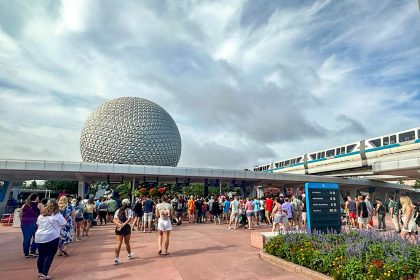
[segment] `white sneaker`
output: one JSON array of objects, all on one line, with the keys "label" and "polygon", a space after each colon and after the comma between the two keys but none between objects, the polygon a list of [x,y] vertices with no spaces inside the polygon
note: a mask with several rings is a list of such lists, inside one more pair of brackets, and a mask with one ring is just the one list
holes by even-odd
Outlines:
[{"label": "white sneaker", "polygon": [[114,263],[116,265],[118,265],[122,263],[120,259],[119,258],[115,258]]},{"label": "white sneaker", "polygon": [[129,255],[128,253],[128,259],[131,260],[135,258],[135,257],[134,253],[130,253]]}]

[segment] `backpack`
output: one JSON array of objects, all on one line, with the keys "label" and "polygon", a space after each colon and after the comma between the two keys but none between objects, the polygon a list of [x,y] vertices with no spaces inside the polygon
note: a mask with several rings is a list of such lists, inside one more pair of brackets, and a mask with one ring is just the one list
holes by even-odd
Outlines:
[{"label": "backpack", "polygon": [[83,218],[84,208],[80,203],[79,205],[78,205],[75,207],[76,211],[76,218],[79,218],[77,219]]},{"label": "backpack", "polygon": [[386,210],[384,206],[382,205],[381,204],[378,210],[378,214],[382,215],[386,214]]},{"label": "backpack", "polygon": [[183,204],[178,202],[177,205],[177,210],[182,210],[183,208]]},{"label": "backpack", "polygon": [[303,206],[301,201],[299,200],[295,200],[293,204],[292,202],[292,209],[293,211],[302,212],[303,208],[302,206]]},{"label": "backpack", "polygon": [[99,210],[107,211],[108,206],[107,205],[106,203],[102,202],[99,206]]}]

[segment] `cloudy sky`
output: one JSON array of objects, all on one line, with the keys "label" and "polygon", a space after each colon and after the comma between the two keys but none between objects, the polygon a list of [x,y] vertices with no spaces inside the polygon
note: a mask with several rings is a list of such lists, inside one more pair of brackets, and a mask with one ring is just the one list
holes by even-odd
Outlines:
[{"label": "cloudy sky", "polygon": [[417,0],[325,1],[243,1],[92,1],[84,0],[54,1],[20,1],[0,0],[0,158],[18,158],[80,161],[79,140],[81,130],[90,112],[107,100],[124,96],[136,96],[149,99],[159,104],[170,113],[178,125],[183,143],[180,166],[235,168],[240,169],[378,135],[420,126],[420,15]]}]

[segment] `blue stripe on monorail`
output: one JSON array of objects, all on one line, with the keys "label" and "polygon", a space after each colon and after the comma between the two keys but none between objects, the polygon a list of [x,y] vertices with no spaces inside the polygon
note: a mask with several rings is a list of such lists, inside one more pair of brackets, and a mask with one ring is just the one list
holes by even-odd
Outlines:
[{"label": "blue stripe on monorail", "polygon": [[[393,148],[401,146],[399,143],[378,147],[370,148],[365,150],[366,153],[381,150]],[[303,165],[304,163],[305,162],[300,162],[302,163],[299,163],[287,166],[275,168],[273,169],[264,170],[261,172],[273,172],[273,171],[296,166]],[[338,155],[331,157],[332,158],[338,158],[355,155],[360,154],[360,150],[352,152]],[[324,158],[326,157],[318,159],[309,161],[306,163],[309,164],[330,159],[330,158]],[[413,143],[420,143],[420,139],[418,139]]]},{"label": "blue stripe on monorail", "polygon": [[392,148],[398,147],[401,145],[398,143],[393,144],[379,147],[369,148],[371,149],[366,149],[366,153],[380,150]]}]

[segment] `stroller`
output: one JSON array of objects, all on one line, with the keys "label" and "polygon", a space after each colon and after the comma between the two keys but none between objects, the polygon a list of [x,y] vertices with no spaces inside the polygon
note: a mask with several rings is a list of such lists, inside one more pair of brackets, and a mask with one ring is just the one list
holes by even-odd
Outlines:
[{"label": "stroller", "polygon": [[245,228],[246,224],[247,226],[248,221],[246,217],[246,212],[244,210],[240,209],[239,211],[238,220],[238,224],[239,228],[241,227]]}]

